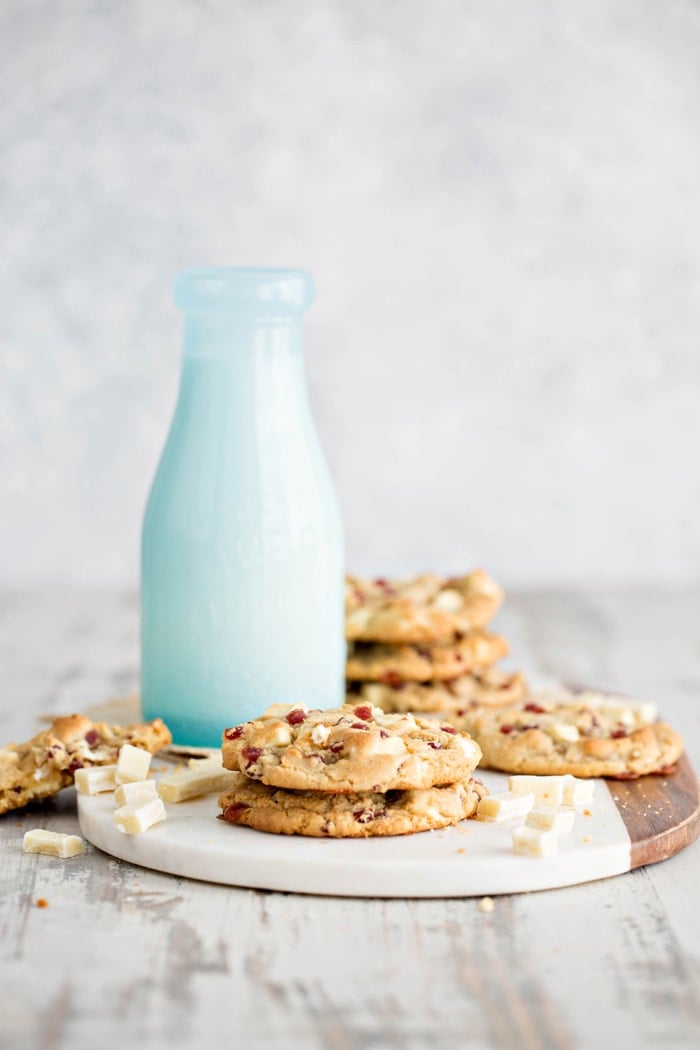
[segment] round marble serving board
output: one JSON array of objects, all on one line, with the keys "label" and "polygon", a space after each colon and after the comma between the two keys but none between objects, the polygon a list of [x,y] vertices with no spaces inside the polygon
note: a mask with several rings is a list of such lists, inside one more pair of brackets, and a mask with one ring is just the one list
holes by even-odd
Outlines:
[{"label": "round marble serving board", "polygon": [[[469,820],[451,828],[405,836],[361,839],[317,839],[267,834],[219,821],[216,795],[167,806],[167,820],[142,835],[126,836],[113,825],[113,795],[77,796],[81,833],[95,846],[113,856],[141,866],[185,877],[235,886],[314,894],[362,897],[467,897],[539,890],[576,884],[623,873],[641,865],[664,859],[690,843],[700,832],[700,810],[697,779],[685,757],[673,776],[647,777],[634,781],[597,781],[590,817],[578,810],[572,832],[560,839],[559,854],[548,859],[517,856],[511,850],[511,831],[518,821],[499,825]],[[506,776],[479,770],[479,774],[492,792],[507,790]]]}]

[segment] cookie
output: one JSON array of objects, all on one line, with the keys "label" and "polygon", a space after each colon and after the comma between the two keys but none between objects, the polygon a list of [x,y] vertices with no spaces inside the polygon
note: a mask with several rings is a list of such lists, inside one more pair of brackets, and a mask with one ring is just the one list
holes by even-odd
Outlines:
[{"label": "cookie", "polygon": [[495,669],[489,669],[479,672],[469,673],[458,678],[432,683],[400,682],[393,685],[379,682],[356,682],[348,683],[347,703],[367,702],[379,707],[387,713],[408,712],[463,715],[470,706],[482,705],[487,706],[511,704],[520,700],[527,694],[527,685],[523,674],[506,672]]},{"label": "cookie", "polygon": [[488,794],[483,784],[475,779],[439,787],[400,791],[336,794],[278,789],[252,780],[240,773],[236,784],[219,797],[222,820],[271,833],[335,838],[403,835],[446,827],[473,815],[480,800]]},{"label": "cookie", "polygon": [[503,599],[503,591],[484,570],[477,570],[463,576],[446,578],[429,572],[409,579],[393,580],[378,579],[368,580],[353,576],[346,576],[346,637],[353,641],[369,641],[393,644],[433,642],[452,639],[457,635],[485,626],[495,615]]},{"label": "cookie", "polygon": [[132,725],[124,727],[93,721],[83,715],[75,714],[56,718],[50,726],[23,744],[11,744],[0,750],[0,813],[51,797],[63,788],[73,783],[75,771],[80,768],[112,764],[116,762],[121,745],[129,743],[153,754],[171,741],[170,732],[159,718],[149,723]]},{"label": "cookie", "polygon": [[325,711],[307,710],[301,705],[274,705],[259,718],[224,731],[222,743],[223,766],[274,787],[336,793],[378,792],[424,788],[466,780],[479,761],[480,751],[467,734],[433,720],[417,719],[411,714],[389,715],[369,704],[347,705]]},{"label": "cookie", "polygon": [[652,773],[668,773],[683,753],[683,740],[669,725],[648,722],[636,717],[621,718],[618,711],[611,713],[602,706],[593,707],[579,702],[551,703],[531,701],[506,707],[470,709],[462,717],[450,717],[450,721],[459,729],[465,729],[475,737],[483,752],[482,765],[507,772],[543,775],[571,774],[577,777],[606,777],[629,779]]},{"label": "cookie", "polygon": [[475,630],[452,642],[436,645],[408,645],[392,646],[368,643],[350,643],[346,665],[346,678],[352,681],[379,681],[389,685],[410,681],[421,682],[455,679],[474,669],[488,667],[509,652],[504,637],[481,630]]}]

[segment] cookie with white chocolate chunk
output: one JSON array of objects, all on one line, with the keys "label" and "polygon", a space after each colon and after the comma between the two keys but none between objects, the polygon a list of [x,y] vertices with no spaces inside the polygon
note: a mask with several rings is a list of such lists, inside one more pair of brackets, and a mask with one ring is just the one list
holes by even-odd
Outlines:
[{"label": "cookie with white chocolate chunk", "polygon": [[370,580],[352,576],[346,577],[346,637],[353,641],[369,641],[393,644],[434,642],[448,639],[486,625],[496,613],[503,599],[503,591],[484,570],[476,570],[466,575],[446,578],[433,573],[426,573],[407,579],[389,580],[381,578]]},{"label": "cookie with white chocolate chunk", "polygon": [[335,793],[379,792],[425,788],[467,780],[482,754],[470,736],[438,721],[416,718],[410,714],[387,715],[380,709],[367,704],[345,705],[334,709],[309,711],[301,705],[279,704],[269,708],[261,718],[224,730],[222,744],[223,766],[271,786],[287,789]]},{"label": "cookie with white chocolate chunk", "polygon": [[128,744],[153,754],[171,741],[171,735],[165,724],[159,718],[148,723],[122,726],[93,721],[85,716],[74,714],[70,716],[57,717],[50,726],[26,742],[19,744],[11,744],[0,750],[0,813],[19,808],[29,803],[46,799],[73,783],[76,771],[83,768],[116,765],[122,745]]},{"label": "cookie with white chocolate chunk", "polygon": [[397,646],[359,642],[350,644],[346,664],[346,679],[353,681],[376,681],[391,684],[411,681],[418,682],[432,682],[452,679],[475,670],[489,667],[508,653],[508,645],[502,636],[478,629],[450,641],[437,644],[414,645],[402,644]]},{"label": "cookie with white chocolate chunk", "polygon": [[480,705],[495,706],[517,702],[527,695],[527,686],[524,676],[518,672],[507,672],[493,667],[463,675],[457,678],[427,683],[395,681],[379,682],[352,682],[347,685],[347,703],[367,702],[379,707],[387,713],[407,712],[463,715],[467,708]]},{"label": "cookie with white chocolate chunk", "polygon": [[486,795],[486,788],[477,779],[468,779],[461,783],[412,790],[339,794],[321,792],[288,790],[271,787],[238,774],[235,785],[219,797],[222,819],[230,823],[278,834],[336,838],[358,838],[400,835],[432,830],[456,824],[474,814],[481,798]]},{"label": "cookie with white chocolate chunk", "polygon": [[483,753],[482,766],[507,772],[540,775],[570,774],[576,777],[604,777],[631,779],[648,774],[670,773],[683,752],[683,740],[677,732],[666,724],[647,721],[649,711],[631,701],[622,709],[618,703],[607,705],[603,702],[587,703],[585,697],[560,702],[535,700],[504,707],[468,710],[462,717],[449,719],[459,730],[467,730],[479,744]]}]

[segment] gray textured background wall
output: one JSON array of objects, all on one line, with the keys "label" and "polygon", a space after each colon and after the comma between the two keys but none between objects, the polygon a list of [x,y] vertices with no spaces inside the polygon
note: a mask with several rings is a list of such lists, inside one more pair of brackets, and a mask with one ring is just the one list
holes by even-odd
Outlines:
[{"label": "gray textured background wall", "polygon": [[181,321],[170,302],[170,279],[180,267],[209,263],[303,264],[315,274],[319,294],[306,328],[309,373],[317,419],[344,506],[350,564],[369,572],[485,564],[510,584],[566,580],[679,579],[700,575],[700,4],[694,0],[584,0],[580,2],[331,0],[127,0],[123,2],[4,0],[0,6],[2,323],[0,581],[130,584],[137,580],[139,519],[175,398]]}]

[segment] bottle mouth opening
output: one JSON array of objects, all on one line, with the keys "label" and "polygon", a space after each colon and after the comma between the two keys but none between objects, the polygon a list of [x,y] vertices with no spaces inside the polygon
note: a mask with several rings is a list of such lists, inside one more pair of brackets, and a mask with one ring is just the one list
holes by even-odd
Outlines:
[{"label": "bottle mouth opening", "polygon": [[312,303],[314,295],[313,280],[307,270],[292,268],[231,267],[211,267],[184,271],[175,278],[173,293],[176,305],[186,311],[241,313],[252,313],[265,316],[289,316],[302,313]]}]

